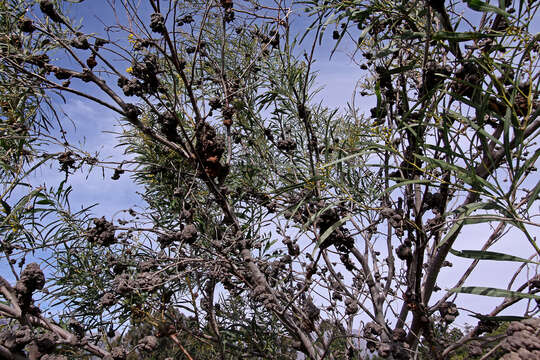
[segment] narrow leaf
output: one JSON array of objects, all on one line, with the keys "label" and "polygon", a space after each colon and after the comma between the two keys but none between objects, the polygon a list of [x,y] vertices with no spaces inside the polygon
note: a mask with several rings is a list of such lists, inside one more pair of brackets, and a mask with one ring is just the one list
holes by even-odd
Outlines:
[{"label": "narrow leaf", "polygon": [[478,319],[486,321],[502,322],[519,321],[526,319],[528,319],[526,317],[518,316],[487,316],[479,314],[475,314],[471,315],[468,315]]},{"label": "narrow leaf", "polygon": [[409,180],[397,183],[391,186],[384,191],[384,193],[389,193],[393,191],[395,189],[399,187],[405,186],[411,184],[431,184],[433,181],[429,179],[417,179],[415,180]]},{"label": "narrow leaf", "polygon": [[537,198],[540,191],[540,181],[538,181],[538,182],[535,186],[530,194],[530,197],[527,204],[527,210],[529,210],[532,205]]},{"label": "narrow leaf", "polygon": [[459,293],[475,294],[478,295],[494,297],[515,298],[520,298],[539,299],[540,301],[540,296],[532,294],[523,293],[519,292],[502,289],[486,287],[480,287],[473,286],[469,287],[462,287],[456,288],[449,290],[450,292]]},{"label": "narrow leaf", "polygon": [[469,8],[476,11],[487,12],[494,12],[501,15],[506,17],[510,16],[507,12],[500,8],[481,1],[479,0],[466,0],[467,4]]},{"label": "narrow leaf", "polygon": [[467,258],[484,260],[507,261],[512,261],[528,263],[540,264],[540,263],[519,257],[502,253],[496,252],[476,250],[465,250],[457,251],[459,250],[450,249],[450,252],[454,255],[460,257]]},{"label": "narrow leaf", "polygon": [[456,32],[442,31],[438,31],[432,35],[433,40],[450,40],[460,42],[482,39],[483,38],[492,38],[498,36],[494,34],[483,34],[479,32]]}]

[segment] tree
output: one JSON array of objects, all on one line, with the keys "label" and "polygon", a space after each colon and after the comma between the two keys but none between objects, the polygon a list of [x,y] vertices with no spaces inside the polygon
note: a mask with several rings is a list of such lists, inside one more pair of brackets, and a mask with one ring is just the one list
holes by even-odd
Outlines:
[{"label": "tree", "polygon": [[[538,102],[538,37],[529,33],[539,4],[520,1],[448,3],[441,1],[307,1],[295,3],[220,0],[205,2],[182,1],[108,2],[118,22],[105,25],[104,33],[90,33],[68,14],[83,1],[11,0],[2,3],[0,56],[3,102],[3,174],[2,261],[12,267],[13,283],[2,277],[0,313],[10,320],[0,336],[0,353],[7,358],[42,359],[97,356],[106,359],[171,356],[190,359],[297,358],[297,350],[312,359],[352,359],[376,351],[381,358],[408,359],[415,355],[447,360],[468,342],[493,343],[490,333],[504,322],[538,315],[538,247],[534,235],[540,187],[535,172],[540,149],[536,143],[540,125]],[[52,129],[65,121],[58,110],[60,96],[75,96],[118,113],[125,130],[119,139],[130,158],[112,164],[73,146]],[[71,212],[69,178],[76,171],[97,169],[112,172],[111,181],[127,173],[144,189],[142,196],[148,208],[125,209],[124,218],[108,219],[87,209]],[[352,59],[365,73],[349,107],[341,112],[316,102],[316,50],[330,54],[345,46],[353,46]],[[456,296],[460,293],[502,297],[502,304],[477,316],[478,324],[466,335],[451,328],[459,314]],[[481,260],[518,261],[516,275],[496,288],[463,285]],[[28,185],[22,176],[56,159],[66,180],[57,187],[37,187],[15,200]],[[498,241],[513,241],[505,233],[512,226],[529,242],[532,254],[528,259],[488,250]],[[438,283],[442,267],[450,266],[451,255],[474,260],[453,285]],[[482,226],[491,233],[463,251],[453,247],[469,226]],[[517,302],[528,302],[523,317],[498,315]],[[377,105],[369,110],[358,103],[358,95],[370,97]],[[41,267],[46,261],[53,269],[46,277]],[[304,31],[291,19],[311,24]],[[41,262],[24,263],[37,252]]]}]

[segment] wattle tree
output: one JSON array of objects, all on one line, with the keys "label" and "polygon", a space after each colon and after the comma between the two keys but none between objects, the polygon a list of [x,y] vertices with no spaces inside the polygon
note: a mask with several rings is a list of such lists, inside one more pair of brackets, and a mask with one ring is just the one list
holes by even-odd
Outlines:
[{"label": "wattle tree", "polygon": [[[393,359],[540,358],[538,326],[540,292],[538,232],[539,78],[538,1],[299,1],[89,1],[9,0],[0,3],[0,152],[1,178],[0,251],[0,357],[10,359],[273,359],[358,359],[373,356]],[[102,112],[114,113],[122,128],[116,139],[123,152],[111,160],[69,140],[75,129],[63,102],[75,99]],[[139,187],[140,205],[97,214],[91,206],[75,211],[69,200],[89,194],[87,189],[70,181],[83,173],[89,179],[130,180]],[[344,93],[333,80],[332,66],[347,66],[357,85],[352,94]],[[340,108],[329,106],[329,92],[346,99]],[[85,16],[94,7],[104,12],[99,21]],[[99,136],[91,124],[84,124],[86,138]],[[491,261],[501,266],[498,274],[485,271]]]}]

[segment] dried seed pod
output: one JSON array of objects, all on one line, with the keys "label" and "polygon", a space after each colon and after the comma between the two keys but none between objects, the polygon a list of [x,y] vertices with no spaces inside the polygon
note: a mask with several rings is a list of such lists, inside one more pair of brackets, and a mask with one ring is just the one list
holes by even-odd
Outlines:
[{"label": "dried seed pod", "polygon": [[165,24],[164,16],[159,13],[152,13],[151,18],[150,27],[152,31],[163,35],[166,31]]},{"label": "dried seed pod", "polygon": [[100,298],[100,304],[105,307],[108,307],[113,305],[117,302],[113,293],[107,292]]},{"label": "dried seed pod", "polygon": [[124,170],[119,167],[120,168],[115,168],[114,173],[111,177],[112,180],[117,180],[121,177],[119,176],[124,173]]},{"label": "dried seed pod", "polygon": [[156,348],[158,344],[158,340],[156,336],[148,335],[150,336],[146,336],[139,341],[137,345],[143,351],[151,352],[152,351]]},{"label": "dried seed pod", "polygon": [[31,263],[26,266],[16,284],[15,289],[19,297],[23,296],[24,297],[29,296],[31,299],[31,296],[34,291],[43,289],[45,282],[45,278],[43,272],[37,263]]},{"label": "dried seed pod", "polygon": [[87,66],[91,69],[92,69],[97,65],[97,61],[96,60],[95,55],[91,55],[86,61]]},{"label": "dried seed pod", "polygon": [[359,302],[355,299],[348,298],[345,300],[346,310],[346,314],[348,315],[352,315],[357,313],[359,308],[358,303]]},{"label": "dried seed pod", "polygon": [[75,168],[75,159],[71,156],[73,156],[73,152],[69,151],[66,151],[59,156],[57,160],[59,161],[61,168],[60,166],[60,171],[62,171],[66,173],[66,175],[69,171],[69,169]]},{"label": "dried seed pod", "polygon": [[58,339],[57,335],[51,332],[48,332],[37,335],[35,342],[37,346],[38,351],[41,353],[46,353],[44,354],[50,353],[55,349]]},{"label": "dried seed pod", "polygon": [[62,18],[56,11],[53,4],[50,0],[41,0],[40,3],[40,10],[53,21],[57,23],[64,24],[65,24],[64,20]]},{"label": "dried seed pod", "polygon": [[389,357],[391,353],[392,347],[390,344],[386,343],[380,343],[377,347],[379,357],[385,358]]},{"label": "dried seed pod", "polygon": [[411,260],[413,255],[412,252],[411,247],[404,244],[401,244],[396,250],[397,257],[402,260],[407,261]]},{"label": "dried seed pod", "polygon": [[109,41],[104,39],[98,38],[96,38],[94,44],[94,46],[98,48],[104,46],[104,45],[109,43]]},{"label": "dried seed pod", "polygon": [[280,150],[287,152],[289,152],[295,150],[297,146],[296,141],[290,138],[284,138],[286,139],[281,139],[276,143],[276,147]]},{"label": "dried seed pod", "polygon": [[209,100],[209,105],[212,110],[221,108],[222,107],[222,103],[220,98],[218,97],[214,97]]},{"label": "dried seed pod", "polygon": [[56,67],[57,68],[53,69],[55,76],[58,80],[64,80],[68,79],[72,76],[71,72],[65,69],[60,68]]},{"label": "dried seed pod", "polygon": [[93,219],[95,227],[88,230],[87,235],[87,240],[92,243],[95,243],[102,246],[109,246],[116,243],[117,239],[115,237],[115,227],[112,223],[107,221],[104,217]]},{"label": "dried seed pod", "polygon": [[71,41],[70,44],[72,46],[75,48],[82,50],[86,50],[90,48],[90,45],[88,41],[88,37],[85,35],[79,35],[79,36]]},{"label": "dried seed pod", "polygon": [[118,346],[119,347],[115,347],[111,350],[110,354],[113,360],[125,360],[127,356],[127,353],[124,347]]},{"label": "dried seed pod", "polygon": [[231,9],[233,6],[233,0],[221,0],[221,6],[225,9]]},{"label": "dried seed pod", "polygon": [[198,232],[194,224],[189,224],[184,227],[184,228],[181,233],[181,237],[186,243],[191,244],[197,239]]},{"label": "dried seed pod", "polygon": [[31,33],[36,30],[32,20],[24,18],[19,21],[19,29],[23,32],[27,33]]}]

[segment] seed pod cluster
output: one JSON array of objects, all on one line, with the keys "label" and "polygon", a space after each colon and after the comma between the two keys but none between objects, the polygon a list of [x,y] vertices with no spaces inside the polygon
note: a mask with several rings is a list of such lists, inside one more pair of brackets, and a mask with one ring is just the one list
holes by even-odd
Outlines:
[{"label": "seed pod cluster", "polygon": [[126,350],[123,346],[118,346],[113,348],[110,352],[110,355],[103,357],[103,360],[126,360],[127,354]]},{"label": "seed pod cluster", "polygon": [[32,294],[37,290],[43,289],[45,282],[44,274],[37,263],[29,263],[22,272],[19,279],[16,284],[15,291],[21,309],[26,312],[33,312],[40,310],[33,306]]},{"label": "seed pod cluster", "polygon": [[55,8],[53,3],[49,0],[41,0],[40,3],[40,10],[54,22],[62,24],[66,24],[62,18],[57,12]]},{"label": "seed pod cluster", "polygon": [[315,322],[319,320],[320,316],[320,309],[313,303],[313,299],[311,297],[307,297],[307,298],[304,302],[303,307],[303,311],[307,318],[302,319],[302,328],[306,331],[310,332],[315,330]]},{"label": "seed pod cluster", "polygon": [[399,246],[396,250],[396,254],[399,259],[405,261],[411,261],[413,256],[412,250],[411,247],[411,242],[409,241],[405,241],[404,243]]},{"label": "seed pod cluster", "polygon": [[484,72],[477,66],[471,63],[467,63],[456,71],[455,76],[456,80],[453,85],[453,89],[458,95],[470,98],[472,98],[475,93],[478,89],[474,87],[480,85],[482,80],[480,77]]},{"label": "seed pod cluster", "polygon": [[104,217],[92,219],[95,226],[87,231],[87,240],[93,244],[97,244],[101,246],[109,246],[117,242],[117,240],[115,237],[115,227],[112,223],[107,221]]},{"label": "seed pod cluster", "polygon": [[285,236],[283,240],[281,241],[287,246],[288,252],[288,254],[293,257],[295,257],[299,255],[300,254],[300,250],[299,246],[296,242],[296,241],[293,242],[291,238],[289,236]]},{"label": "seed pod cluster", "polygon": [[230,127],[232,125],[233,121],[233,115],[234,115],[236,111],[234,107],[229,105],[222,108],[223,122],[223,123],[226,127]]},{"label": "seed pod cluster", "polygon": [[99,303],[100,301],[101,306],[106,307],[108,307],[114,305],[116,302],[117,301],[115,296],[114,293],[110,292],[105,292],[101,297]]},{"label": "seed pod cluster", "polygon": [[140,96],[144,94],[154,94],[158,92],[160,83],[157,74],[159,71],[158,58],[154,55],[146,55],[142,62],[133,61],[131,74],[137,79],[132,79],[127,82],[120,77],[118,85],[121,86],[126,96],[130,96],[135,95]]},{"label": "seed pod cluster", "polygon": [[[34,342],[36,346],[36,352],[42,355],[46,354],[50,354],[54,351],[59,340],[57,334],[50,332],[45,332],[37,335]],[[43,357],[40,358],[43,359]]]},{"label": "seed pod cluster", "polygon": [[426,209],[432,209],[434,213],[441,213],[443,206],[444,208],[443,199],[443,195],[439,192],[434,193],[428,192],[427,191],[424,197],[424,205]]},{"label": "seed pod cluster", "polygon": [[117,168],[115,168],[113,175],[111,177],[112,180],[117,180],[121,177],[119,176],[124,173],[124,170],[119,167]]},{"label": "seed pod cluster", "polygon": [[479,336],[480,335],[486,333],[490,333],[498,328],[500,324],[497,322],[486,318],[482,318],[478,323],[476,328],[475,335]]},{"label": "seed pod cluster", "polygon": [[[354,240],[345,226],[341,225],[334,230],[323,242],[320,246],[321,249],[325,249],[332,245],[334,245],[339,252],[347,253],[354,245]],[[336,208],[331,208],[322,213],[317,221],[317,226],[319,229],[319,235],[321,236],[342,218],[343,214]]]},{"label": "seed pod cluster", "polygon": [[150,27],[152,31],[162,35],[165,34],[166,30],[165,24],[165,20],[162,14],[158,13],[154,13],[151,15],[150,26]]},{"label": "seed pod cluster", "polygon": [[88,38],[86,35],[80,34],[75,39],[71,40],[70,45],[75,48],[82,50],[86,50],[90,48],[90,44],[89,43]]},{"label": "seed pod cluster", "polygon": [[157,337],[151,335],[147,336],[146,336],[139,341],[137,345],[138,346],[140,350],[144,351],[149,352],[153,351],[157,346],[158,345],[158,341]]},{"label": "seed pod cluster", "polygon": [[506,338],[501,343],[501,348],[508,352],[500,360],[515,360],[538,359],[540,358],[540,333],[538,330],[540,327],[540,318],[531,318],[529,319],[525,319],[519,322],[511,322],[506,332]]},{"label": "seed pod cluster", "polygon": [[60,164],[60,171],[65,172],[66,174],[70,171],[68,170],[71,169],[75,168],[75,160],[73,157],[73,152],[69,151],[67,151],[63,153],[58,157],[58,160]]},{"label": "seed pod cluster", "polygon": [[21,31],[27,33],[32,33],[36,29],[34,25],[32,20],[24,18],[20,20],[18,26]]},{"label": "seed pod cluster", "polygon": [[346,315],[353,315],[357,313],[359,309],[358,301],[355,299],[348,297],[345,300],[346,309],[345,310]]},{"label": "seed pod cluster", "polygon": [[16,329],[4,328],[0,333],[0,344],[12,352],[16,353],[22,351],[26,345],[28,345],[33,339],[33,333],[29,326],[24,325]]},{"label": "seed pod cluster", "polygon": [[197,138],[196,150],[203,163],[205,174],[212,178],[224,179],[229,171],[228,166],[220,164],[220,160],[225,150],[225,144],[223,139],[217,134],[215,129],[211,125],[206,122],[202,122],[197,128],[196,134]]},{"label": "seed pod cluster", "polygon": [[444,321],[448,324],[452,323],[456,318],[459,314],[457,307],[454,303],[450,302],[445,302],[441,304],[439,308],[439,312]]},{"label": "seed pod cluster", "polygon": [[428,93],[442,84],[447,77],[451,75],[452,72],[450,66],[444,66],[431,62],[426,65],[424,80],[420,87],[420,94],[424,95]]},{"label": "seed pod cluster", "polygon": [[367,341],[366,346],[370,352],[374,352],[375,351],[377,347],[378,338],[382,333],[382,327],[374,322],[369,322],[365,325],[363,333],[364,338]]},{"label": "seed pod cluster", "polygon": [[189,24],[195,21],[192,15],[188,14],[183,17],[177,20],[176,23],[178,26],[182,26],[185,24]]},{"label": "seed pod cluster", "polygon": [[[395,230],[398,237],[402,237],[404,234],[404,224],[403,209],[394,209],[389,207],[385,207],[379,211],[382,218],[387,219],[389,223]],[[402,252],[406,249],[402,248]]]},{"label": "seed pod cluster", "polygon": [[170,111],[166,111],[165,113],[159,116],[158,121],[161,126],[161,132],[166,136],[167,140],[174,142],[179,140],[179,136],[177,131],[177,127],[179,122],[176,114]]}]

